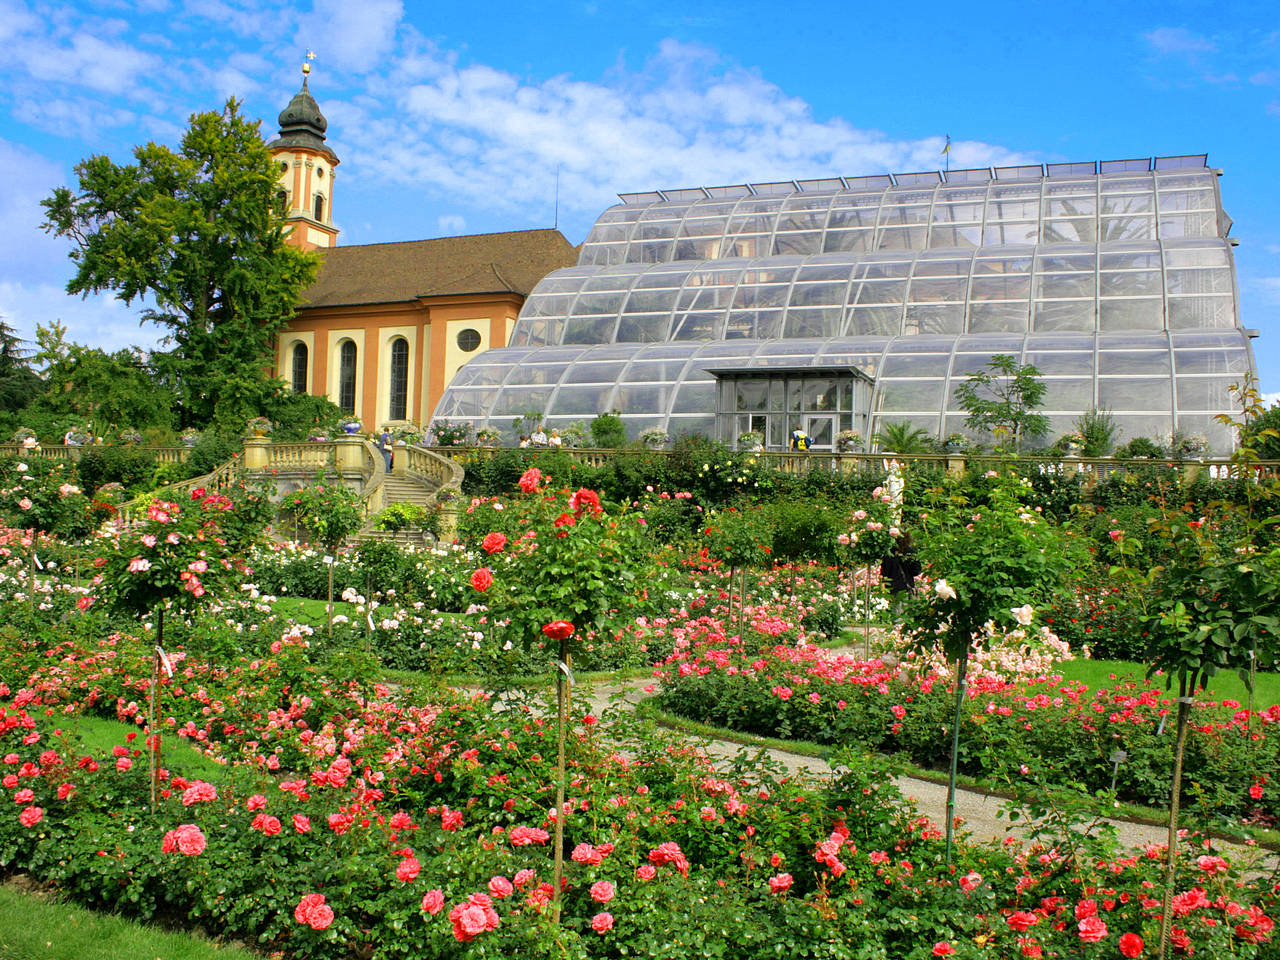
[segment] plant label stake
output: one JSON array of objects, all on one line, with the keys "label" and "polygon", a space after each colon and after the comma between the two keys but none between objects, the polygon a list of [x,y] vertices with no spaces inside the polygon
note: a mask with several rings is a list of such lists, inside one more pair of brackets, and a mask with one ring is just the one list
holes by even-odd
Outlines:
[{"label": "plant label stake", "polygon": [[1111,793],[1115,792],[1119,766],[1127,760],[1127,752],[1117,747],[1109,756],[1109,760],[1113,765],[1113,773],[1111,781]]}]

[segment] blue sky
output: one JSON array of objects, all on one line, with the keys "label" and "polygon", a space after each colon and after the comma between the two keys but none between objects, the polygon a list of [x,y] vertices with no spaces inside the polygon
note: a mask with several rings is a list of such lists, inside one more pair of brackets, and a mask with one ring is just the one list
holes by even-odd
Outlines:
[{"label": "blue sky", "polygon": [[71,271],[66,244],[41,233],[39,200],[71,178],[77,160],[99,152],[125,163],[132,147],[149,139],[175,144],[189,116],[236,95],[273,136],[276,116],[299,86],[299,66],[308,47],[317,53],[310,85],[329,121],[330,143],[341,158],[332,210],[344,244],[550,226],[555,216],[556,169],[560,170],[559,224],[576,244],[618,191],[937,168],[944,135],[951,134],[954,167],[1040,161],[1112,159],[1207,152],[1241,244],[1236,250],[1243,323],[1262,332],[1254,346],[1264,391],[1280,393],[1280,197],[1275,187],[1280,137],[1280,7],[1272,3],[862,4],[793,0],[789,3],[640,1],[416,3],[405,0],[134,0],[80,0],[70,3],[0,0],[0,316],[29,337],[37,324],[61,319],[73,340],[108,347],[155,343],[156,330],[137,326],[137,310],[104,297],[81,300],[61,292]]}]

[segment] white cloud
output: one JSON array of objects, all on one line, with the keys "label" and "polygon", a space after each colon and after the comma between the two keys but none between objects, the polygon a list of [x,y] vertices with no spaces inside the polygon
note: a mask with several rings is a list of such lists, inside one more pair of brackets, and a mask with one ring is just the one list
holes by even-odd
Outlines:
[{"label": "white cloud", "polygon": [[67,340],[96,346],[111,352],[134,344],[150,350],[158,344],[160,328],[153,325],[139,326],[138,318],[142,308],[136,303],[130,307],[108,296],[92,296],[86,299],[66,294],[62,287],[54,284],[28,284],[12,281],[0,281],[0,317],[16,329],[19,336],[28,341],[34,341],[37,325],[59,321],[67,326]]},{"label": "white cloud", "polygon": [[312,14],[304,19],[304,36],[311,38],[307,41],[323,61],[332,61],[341,69],[363,73],[378,67],[392,51],[396,31],[404,15],[402,0],[365,0],[355,3],[345,0],[315,0]]},{"label": "white cloud", "polygon": [[1154,52],[1165,55],[1191,55],[1216,51],[1216,45],[1210,40],[1181,27],[1161,27],[1142,35]]},{"label": "white cloud", "polygon": [[[372,106],[349,104],[328,108],[332,128],[342,139],[351,176],[375,176],[437,196],[454,195],[486,209],[529,215],[552,206],[556,169],[560,168],[562,209],[597,214],[619,191],[940,168],[942,136],[904,140],[856,127],[844,118],[817,119],[808,103],[787,93],[755,71],[734,66],[706,48],[666,40],[641,72],[613,72],[607,82],[585,82],[562,76],[532,83],[491,66],[439,64],[436,77],[406,87],[397,113],[376,115]],[[953,141],[953,168],[1025,162],[1026,155],[978,141]]]}]

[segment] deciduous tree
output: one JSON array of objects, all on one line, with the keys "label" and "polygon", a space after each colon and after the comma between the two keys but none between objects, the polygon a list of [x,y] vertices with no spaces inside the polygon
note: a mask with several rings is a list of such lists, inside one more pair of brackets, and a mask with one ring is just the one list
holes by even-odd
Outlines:
[{"label": "deciduous tree", "polygon": [[44,202],[47,231],[73,240],[76,271],[67,292],[84,294],[111,291],[126,304],[147,297],[155,304],[142,312],[142,319],[168,328],[167,351],[153,355],[160,374],[175,383],[183,425],[215,423],[238,429],[279,386],[270,372],[274,338],[292,314],[301,290],[315,277],[316,257],[286,244],[284,226],[275,202],[277,171],[255,122],[243,117],[234,98],[221,111],[194,114],[177,150],[150,142],[135,149],[133,164],[119,165],[106,156],[92,156],[77,165],[78,188],[59,187]]}]

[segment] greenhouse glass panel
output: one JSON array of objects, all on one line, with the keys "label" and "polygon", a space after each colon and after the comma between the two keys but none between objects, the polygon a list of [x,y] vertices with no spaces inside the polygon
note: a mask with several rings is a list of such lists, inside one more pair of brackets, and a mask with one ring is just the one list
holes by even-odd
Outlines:
[{"label": "greenhouse glass panel", "polygon": [[596,344],[612,342],[617,322],[615,315],[600,317],[571,317],[565,323],[562,339],[563,344]]},{"label": "greenhouse glass panel", "polygon": [[1073,274],[1040,274],[1036,277],[1035,294],[1036,299],[1049,298],[1093,298],[1095,294],[1095,279],[1093,273],[1077,273]]},{"label": "greenhouse glass panel", "polygon": [[1084,243],[1091,244],[1095,242],[1097,238],[1096,221],[1092,219],[1058,219],[1044,221],[1042,233],[1044,242],[1052,244],[1063,243]]},{"label": "greenhouse glass panel", "polygon": [[1161,273],[1157,270],[1132,270],[1123,272],[1102,272],[1099,277],[1099,292],[1102,297],[1119,296],[1154,296],[1159,297],[1162,293]]},{"label": "greenhouse glass panel", "polygon": [[1146,410],[1172,409],[1171,385],[1168,379],[1144,379],[1132,378],[1116,379],[1101,376],[1098,380],[1098,406],[1114,411],[1127,411],[1140,412]]},{"label": "greenhouse glass panel", "polygon": [[884,250],[914,250],[925,246],[928,230],[926,225],[902,227],[897,226],[885,227],[880,230],[877,249]]},{"label": "greenhouse glass panel", "polygon": [[786,311],[782,337],[787,338],[814,338],[838,336],[844,312],[840,307],[822,308],[793,308]]},{"label": "greenhouse glass panel", "polygon": [[476,386],[485,385],[491,386],[501,384],[512,370],[514,368],[505,365],[477,366],[471,378],[471,383]]},{"label": "greenhouse glass panel", "polygon": [[621,373],[624,366],[624,362],[579,362],[571,367],[565,380],[566,383],[613,383]]},{"label": "greenhouse glass panel", "polygon": [[1106,243],[1126,241],[1148,240],[1155,238],[1154,217],[1128,216],[1126,217],[1101,217],[1099,228],[1099,240]]},{"label": "greenhouse glass panel", "polygon": [[878,410],[886,413],[939,411],[941,407],[944,385],[943,381],[911,380],[893,380],[878,384],[877,389],[879,397]]},{"label": "greenhouse glass panel", "polygon": [[1236,375],[1248,372],[1248,357],[1244,350],[1238,347],[1234,348],[1212,349],[1175,349],[1175,366],[1177,374],[1205,374]]},{"label": "greenhouse glass panel", "polygon": [[601,414],[609,409],[609,401],[614,388],[610,385],[586,386],[574,386],[564,385],[556,393],[554,404],[555,414],[584,416]]},{"label": "greenhouse glass panel", "polygon": [[972,333],[1003,332],[1019,331],[1028,329],[1029,306],[1026,301],[1009,303],[1001,302],[971,303],[967,330]]},{"label": "greenhouse glass panel", "polygon": [[1092,379],[1064,379],[1046,378],[1044,382],[1045,390],[1042,409],[1046,411],[1080,410],[1092,408],[1093,404],[1094,387]]},{"label": "greenhouse glass panel", "polygon": [[1095,329],[1095,302],[1091,300],[1051,301],[1036,301],[1033,328],[1037,331],[1070,330],[1085,332]]},{"label": "greenhouse glass panel", "polygon": [[638,414],[661,414],[666,412],[675,384],[618,384],[615,403],[621,409]]},{"label": "greenhouse glass panel", "polygon": [[549,387],[517,388],[508,387],[501,391],[494,402],[490,417],[508,417],[522,414],[534,410],[546,410],[553,390]]},{"label": "greenhouse glass panel", "polygon": [[1159,443],[1167,443],[1172,429],[1172,414],[1162,414],[1153,413],[1144,415],[1113,415],[1118,427],[1121,441],[1142,437],[1152,439]]},{"label": "greenhouse glass panel", "polygon": [[1225,242],[1221,241],[1210,244],[1199,242],[1170,240],[1162,244],[1164,254],[1165,268],[1170,269],[1189,267],[1230,267]]},{"label": "greenhouse glass panel", "polygon": [[1031,285],[1029,275],[1009,275],[975,276],[971,282],[970,299],[976,301],[999,301],[1012,300],[1025,301],[1029,299]]},{"label": "greenhouse glass panel", "polygon": [[1034,365],[1043,376],[1050,376],[1076,374],[1092,375],[1094,371],[1094,354],[1091,348],[1068,352],[1027,352],[1024,362]]},{"label": "greenhouse glass panel", "polygon": [[923,334],[959,334],[964,332],[964,303],[936,304],[910,305],[906,308],[903,321],[903,332],[908,335]]},{"label": "greenhouse glass panel", "polygon": [[567,365],[562,364],[520,364],[512,367],[508,383],[515,385],[541,385],[558,383]]},{"label": "greenhouse glass panel", "polygon": [[1170,369],[1168,352],[1148,351],[1109,351],[1098,354],[1099,374],[1106,375],[1148,375],[1161,374],[1168,375]]},{"label": "greenhouse glass panel", "polygon": [[1162,329],[1164,322],[1164,307],[1161,299],[1115,299],[1101,301],[1099,308],[1099,329],[1103,331]]},{"label": "greenhouse glass panel", "polygon": [[983,244],[989,246],[1035,244],[1039,238],[1039,225],[1037,221],[1021,222],[995,222],[989,221],[983,232]]},{"label": "greenhouse glass panel", "polygon": [[701,382],[687,381],[680,386],[672,406],[672,413],[677,414],[697,413],[714,408],[716,385],[713,379]]},{"label": "greenhouse glass panel", "polygon": [[1214,293],[1233,293],[1232,279],[1230,270],[1225,268],[1209,268],[1207,269],[1171,269],[1166,272],[1167,293],[1171,295]]},{"label": "greenhouse glass panel", "polygon": [[1168,301],[1168,325],[1170,329],[1227,328],[1235,326],[1234,300],[1231,296],[1221,297],[1170,297]]},{"label": "greenhouse glass panel", "polygon": [[1212,411],[1228,409],[1233,405],[1229,387],[1236,381],[1232,379],[1213,377],[1195,377],[1191,378],[1180,376],[1176,378],[1176,408],[1180,411]]},{"label": "greenhouse glass panel", "polygon": [[885,358],[880,373],[880,380],[895,378],[941,377],[947,374],[951,359],[949,354],[891,354]]},{"label": "greenhouse glass panel", "polygon": [[902,306],[881,306],[857,307],[847,311],[848,327],[844,335],[853,336],[899,336],[902,330]]},{"label": "greenhouse glass panel", "polygon": [[439,416],[452,416],[468,418],[485,416],[487,401],[492,397],[492,390],[478,390],[462,388],[458,389],[451,388],[442,399],[441,407],[439,411]]},{"label": "greenhouse glass panel", "polygon": [[670,326],[670,314],[660,314],[658,315],[632,315],[624,316],[620,319],[616,338],[618,342],[660,342],[666,340]]}]

